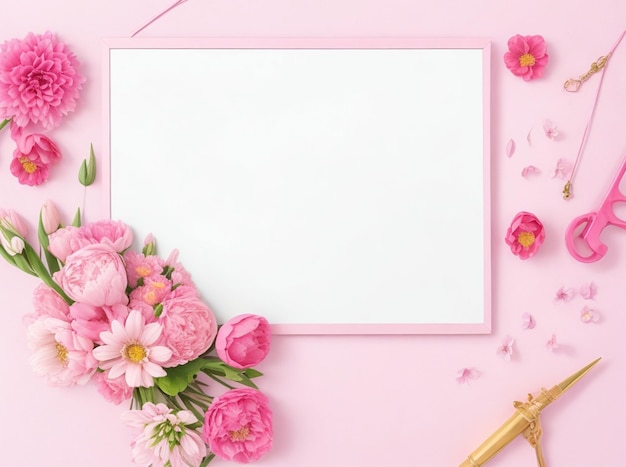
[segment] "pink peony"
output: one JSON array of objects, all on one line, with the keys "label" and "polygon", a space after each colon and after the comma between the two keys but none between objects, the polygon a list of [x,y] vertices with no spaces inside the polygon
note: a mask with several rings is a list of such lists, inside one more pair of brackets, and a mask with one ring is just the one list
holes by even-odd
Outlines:
[{"label": "pink peony", "polygon": [[172,350],[172,357],[163,365],[167,367],[181,365],[198,357],[210,347],[217,335],[217,324],[216,319],[211,309],[200,300],[192,297],[182,297],[165,300],[162,304],[164,309],[159,320],[163,325],[163,333],[160,343]]},{"label": "pink peony", "polygon": [[67,257],[66,262],[62,269],[54,275],[54,279],[62,288],[69,297],[76,301],[95,306],[109,306],[128,303],[126,292],[127,282],[124,264],[120,255],[109,246],[104,244],[95,244],[86,246]]},{"label": "pink peony", "polygon": [[13,159],[10,166],[11,173],[18,178],[19,183],[25,185],[34,186],[39,185],[48,179],[49,167],[61,159],[61,155],[60,151],[54,142],[49,138],[42,134],[31,134],[17,139],[17,147],[13,154]]},{"label": "pink peony", "polygon": [[271,330],[268,322],[264,317],[250,314],[243,314],[234,317],[224,324],[219,330],[216,338],[215,347],[219,358],[229,365],[239,369],[250,368],[260,363],[267,355],[270,349],[271,335]]},{"label": "pink peony", "polygon": [[206,446],[198,433],[192,426],[198,422],[197,418],[188,410],[175,410],[162,403],[155,404],[148,402],[143,405],[141,410],[132,410],[123,414],[122,418],[130,427],[135,429],[137,437],[132,441],[132,460],[137,465],[149,466],[191,467],[200,465],[207,452]]},{"label": "pink peony", "polygon": [[36,316],[49,317],[55,318],[69,322],[71,319],[69,315],[70,309],[68,305],[55,290],[42,283],[38,285],[33,294],[33,304]]},{"label": "pink peony", "polygon": [[104,344],[93,350],[94,357],[100,362],[100,369],[109,370],[109,378],[113,379],[125,374],[126,383],[131,387],[150,387],[154,385],[153,378],[166,376],[166,371],[159,365],[171,358],[172,352],[167,348],[156,344],[162,332],[162,326],[158,323],[151,323],[146,325],[142,314],[136,310],[132,310],[124,322],[115,320],[111,323],[111,331],[101,332],[100,337]]},{"label": "pink peony", "polygon": [[41,124],[45,128],[57,126],[63,117],[75,109],[76,103],[85,80],[78,70],[79,63],[74,54],[49,31],[42,35],[29,33],[24,40],[13,39],[0,45],[0,118],[11,119],[18,125],[24,127],[31,123]]},{"label": "pink peony", "polygon": [[121,253],[131,246],[133,239],[132,232],[128,226],[120,221],[104,220],[83,225],[79,228],[71,226],[68,226],[58,230],[49,236],[49,251],[60,260],[64,263],[69,255],[90,244],[108,244],[116,253]]},{"label": "pink peony", "polygon": [[68,322],[54,318],[46,317],[40,317],[28,327],[28,339],[29,345],[34,351],[29,360],[35,372],[46,377],[47,383],[53,386],[85,385],[97,369],[97,363],[92,354],[94,343],[88,339],[78,336],[71,328]]},{"label": "pink peony", "polygon": [[507,230],[505,241],[510,247],[513,254],[524,260],[533,257],[545,239],[545,232],[542,224],[535,215],[527,212],[520,212],[514,218],[510,226]]},{"label": "pink peony", "polygon": [[91,243],[84,237],[78,227],[70,226],[66,226],[49,235],[49,245],[48,250],[57,258],[64,263],[68,256]]},{"label": "pink peony", "polygon": [[110,306],[101,306],[103,307],[94,306],[84,303],[76,302],[69,307],[69,313],[72,319],[71,325],[78,335],[88,338],[98,344],[102,344],[100,337],[101,332],[110,330],[111,322],[115,320],[121,321],[125,321],[129,313],[128,307],[121,304]]},{"label": "pink peony", "polygon": [[508,69],[516,76],[520,76],[526,81],[541,77],[548,62],[547,46],[544,38],[540,35],[527,36],[515,35],[508,40],[508,47],[509,51],[504,54],[504,61]]},{"label": "pink peony", "polygon": [[257,390],[249,388],[231,390],[215,398],[206,413],[202,436],[212,452],[220,458],[241,463],[248,463],[256,461],[271,449],[273,440],[272,417],[267,398],[264,394]]},{"label": "pink peony", "polygon": [[124,377],[109,378],[109,371],[105,372],[95,373],[94,378],[98,392],[108,401],[118,405],[128,400],[132,397],[133,389],[127,385]]}]

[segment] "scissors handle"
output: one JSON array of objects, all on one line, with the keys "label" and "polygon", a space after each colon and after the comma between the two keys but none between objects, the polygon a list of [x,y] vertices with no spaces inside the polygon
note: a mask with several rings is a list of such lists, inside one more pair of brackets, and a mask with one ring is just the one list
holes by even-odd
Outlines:
[{"label": "scissors handle", "polygon": [[[599,260],[608,252],[608,247],[600,241],[600,234],[603,228],[607,225],[606,222],[598,222],[598,218],[602,216],[595,212],[590,212],[574,219],[569,225],[565,234],[565,241],[567,249],[572,257],[581,262],[588,263],[594,262]],[[581,255],[576,249],[576,239],[580,238],[588,247],[592,252],[586,256]],[[584,226],[583,230],[576,236],[575,231],[582,225]]]}]

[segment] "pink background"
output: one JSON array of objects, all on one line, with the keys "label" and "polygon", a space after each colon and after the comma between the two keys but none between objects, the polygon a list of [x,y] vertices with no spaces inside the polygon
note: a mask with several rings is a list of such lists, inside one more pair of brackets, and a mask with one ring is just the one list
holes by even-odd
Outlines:
[{"label": "pink background", "polygon": [[[589,376],[556,404],[544,411],[544,450],[548,466],[624,466],[623,427],[626,359],[622,358],[626,313],[626,231],[609,228],[604,237],[610,253],[598,263],[584,265],[570,258],[563,244],[563,233],[571,218],[597,208],[625,153],[626,44],[612,58],[591,135],[575,183],[576,198],[566,202],[561,199],[562,181],[551,176],[558,158],[574,159],[599,78],[593,77],[576,95],[561,90],[564,79],[584,73],[593,59],[606,53],[623,29],[626,6],[618,0],[580,1],[443,0],[438,2],[395,0],[190,0],[141,33],[141,37],[257,36],[324,37],[365,36],[486,37],[493,41],[492,101],[493,195],[493,334],[472,336],[277,336],[270,357],[259,368],[266,373],[260,384],[272,401],[275,417],[275,449],[257,465],[277,467],[350,466],[456,466],[512,412],[512,402],[553,384],[599,356],[604,358]],[[93,387],[68,389],[49,388],[30,369],[22,316],[31,310],[30,293],[37,282],[5,265],[0,268],[3,297],[0,347],[2,383],[0,426],[1,466],[30,467],[38,465],[107,467],[129,465],[129,437],[118,416],[125,409],[102,401]],[[112,0],[105,2],[24,0],[4,3],[0,17],[1,41],[51,29],[81,58],[88,81],[77,112],[52,134],[65,154],[46,185],[37,188],[21,187],[8,171],[13,147],[6,130],[0,134],[0,205],[20,211],[34,229],[39,206],[49,197],[62,207],[67,221],[83,198],[83,189],[75,180],[76,171],[91,142],[102,159],[101,38],[129,36],[155,14],[170,5],[170,0]],[[510,74],[501,63],[507,39],[514,34],[544,34],[551,58],[544,78],[528,84]],[[511,255],[501,239],[512,217],[520,210],[533,211],[546,225],[547,239],[536,257],[524,262]],[[520,437],[489,464],[495,467],[536,465],[533,450]],[[578,297],[566,304],[553,302],[558,287],[575,288],[593,281],[599,292],[593,303]],[[106,216],[106,200],[102,199],[103,179],[86,192],[86,221]],[[514,356],[509,363],[496,355],[496,348],[508,333],[516,339]],[[600,324],[582,324],[579,309],[589,303],[603,315]],[[468,385],[456,384],[456,371],[464,367],[475,367],[482,375]],[[550,117],[562,133],[556,142],[544,138],[542,121]],[[535,330],[521,330],[521,313],[530,311],[538,321]],[[543,171],[529,181],[520,176],[521,169],[531,163]],[[547,352],[544,344],[554,332],[561,346],[556,353]],[[503,151],[510,137],[517,142],[517,151],[509,160]],[[532,129],[532,147],[525,139]]]}]

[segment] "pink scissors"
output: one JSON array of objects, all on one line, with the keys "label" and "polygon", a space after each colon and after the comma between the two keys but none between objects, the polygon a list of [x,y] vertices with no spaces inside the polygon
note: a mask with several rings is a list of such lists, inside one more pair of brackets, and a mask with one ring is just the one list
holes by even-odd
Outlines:
[{"label": "pink scissors", "polygon": [[[613,211],[613,204],[617,202],[626,202],[626,197],[619,189],[620,182],[626,171],[626,159],[625,159],[605,198],[600,207],[596,212],[592,212],[579,216],[572,221],[566,230],[565,239],[566,246],[570,254],[579,261],[586,263],[591,263],[599,260],[608,252],[608,247],[600,240],[600,236],[604,228],[611,224],[626,230],[626,222],[618,218]],[[587,256],[583,256],[576,251],[575,240],[578,238],[582,239],[592,252]],[[584,224],[584,227],[578,235],[575,234],[576,229]]]}]

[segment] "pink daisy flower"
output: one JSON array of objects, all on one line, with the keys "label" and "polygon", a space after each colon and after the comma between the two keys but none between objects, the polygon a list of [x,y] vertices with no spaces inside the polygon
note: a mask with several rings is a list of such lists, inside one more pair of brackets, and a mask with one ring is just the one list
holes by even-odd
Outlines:
[{"label": "pink daisy flower", "polygon": [[150,387],[154,385],[153,378],[165,376],[166,372],[159,364],[171,359],[172,351],[164,346],[155,345],[162,332],[162,326],[158,323],[145,324],[145,320],[140,311],[132,310],[123,324],[115,319],[111,324],[111,331],[101,332],[100,337],[104,344],[93,350],[94,357],[100,362],[100,369],[109,370],[109,378],[113,379],[124,374],[129,387]]}]

